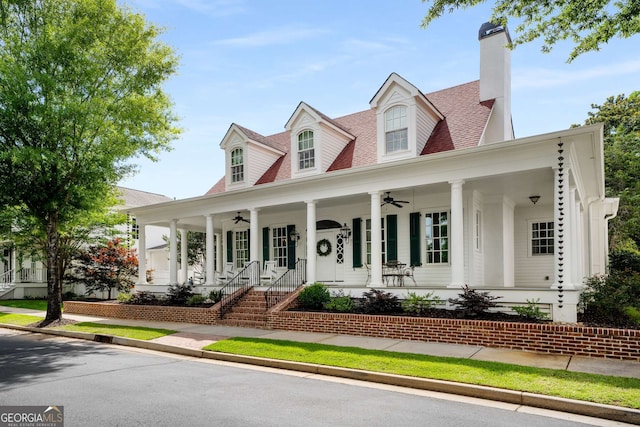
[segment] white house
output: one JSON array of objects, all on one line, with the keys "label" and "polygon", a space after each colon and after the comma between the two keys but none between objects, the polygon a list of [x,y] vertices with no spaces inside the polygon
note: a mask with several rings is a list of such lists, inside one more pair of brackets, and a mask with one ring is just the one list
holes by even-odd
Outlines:
[{"label": "white house", "polygon": [[[408,291],[433,292],[444,299],[456,295],[465,283],[503,297],[503,303],[522,303],[535,298],[551,311],[555,321],[575,321],[578,298],[584,277],[605,272],[607,261],[607,221],[617,212],[617,199],[605,198],[602,125],[592,125],[514,140],[511,116],[509,32],[505,28],[487,23],[480,28],[480,80],[426,94],[394,72],[371,97],[370,109],[334,119],[301,101],[279,134],[267,136],[233,123],[220,144],[226,155],[225,175],[204,196],[130,209],[140,225],[141,236],[152,226],[170,227],[170,283],[178,282],[176,230],[180,229],[206,232],[206,286],[223,285],[228,263],[240,270],[249,262],[275,261],[282,272],[294,268],[299,259],[306,261],[306,283],[323,282],[358,297],[366,287],[384,288],[402,295]],[[386,272],[389,260],[407,265],[404,283]],[[141,275],[137,288],[150,290]]]}]

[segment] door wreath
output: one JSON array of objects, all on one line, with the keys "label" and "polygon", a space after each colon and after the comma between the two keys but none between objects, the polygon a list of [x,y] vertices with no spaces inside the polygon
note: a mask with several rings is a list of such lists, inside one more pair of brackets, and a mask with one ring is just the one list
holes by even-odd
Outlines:
[{"label": "door wreath", "polygon": [[323,257],[327,256],[331,253],[332,249],[332,247],[331,242],[327,239],[321,239],[317,244],[316,248],[317,252],[318,255]]}]

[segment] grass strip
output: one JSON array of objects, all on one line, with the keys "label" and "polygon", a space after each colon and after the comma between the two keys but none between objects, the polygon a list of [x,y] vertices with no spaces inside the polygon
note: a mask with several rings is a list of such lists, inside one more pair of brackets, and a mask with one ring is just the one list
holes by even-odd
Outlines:
[{"label": "grass strip", "polygon": [[502,363],[405,353],[326,345],[322,344],[251,338],[233,338],[219,341],[203,348],[206,350],[340,367],[425,378],[435,379],[500,388],[625,407],[640,409],[640,379],[617,377],[522,366]]},{"label": "grass strip", "polygon": [[0,306],[6,306],[10,307],[36,310],[47,311],[47,300],[43,299],[36,299],[38,300],[30,299],[23,299],[21,300],[0,300]]},{"label": "grass strip", "polygon": [[67,325],[56,328],[61,330],[81,332],[110,335],[141,340],[149,340],[176,333],[174,330],[162,329],[143,327],[119,325],[103,324],[88,322],[81,322],[75,324]]},{"label": "grass strip", "polygon": [[41,321],[45,318],[36,316],[30,315],[11,313],[4,313],[0,312],[0,323],[15,325],[24,326],[32,324]]}]

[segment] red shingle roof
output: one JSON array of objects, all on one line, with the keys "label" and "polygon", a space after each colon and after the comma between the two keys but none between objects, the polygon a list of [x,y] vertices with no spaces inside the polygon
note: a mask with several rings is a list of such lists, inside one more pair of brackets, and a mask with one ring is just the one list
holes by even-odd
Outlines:
[{"label": "red shingle roof", "polygon": [[[446,117],[437,124],[420,155],[426,155],[451,150],[477,146],[487,123],[494,101],[479,102],[479,80],[426,94],[426,98]],[[377,133],[376,112],[372,109],[334,119],[330,119],[318,112],[326,120],[330,120],[333,124],[355,136],[354,140],[350,141],[332,163],[327,172],[373,164],[377,162]],[[261,184],[289,179],[291,178],[291,164],[286,153],[278,159],[256,183]],[[289,152],[290,136],[288,131],[265,137],[241,126],[242,131],[251,139],[285,152]],[[224,177],[210,189],[207,194],[224,192]]]}]

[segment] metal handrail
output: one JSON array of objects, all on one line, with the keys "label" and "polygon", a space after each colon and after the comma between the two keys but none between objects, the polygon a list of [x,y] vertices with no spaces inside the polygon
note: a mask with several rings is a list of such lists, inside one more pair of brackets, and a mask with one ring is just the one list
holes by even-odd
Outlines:
[{"label": "metal handrail", "polygon": [[306,259],[298,259],[293,269],[289,269],[268,288],[265,292],[265,301],[266,299],[267,310],[279,302],[290,293],[293,292],[301,286],[306,283]]},{"label": "metal handrail", "polygon": [[220,290],[223,296],[220,302],[220,311],[219,316],[221,320],[226,313],[230,311],[237,301],[254,287],[255,284],[259,284],[260,276],[260,266],[258,261],[253,261],[248,264],[240,271],[224,286]]}]

